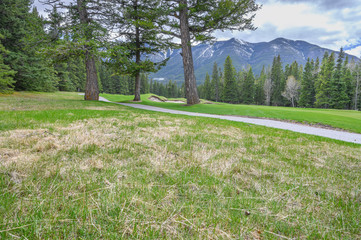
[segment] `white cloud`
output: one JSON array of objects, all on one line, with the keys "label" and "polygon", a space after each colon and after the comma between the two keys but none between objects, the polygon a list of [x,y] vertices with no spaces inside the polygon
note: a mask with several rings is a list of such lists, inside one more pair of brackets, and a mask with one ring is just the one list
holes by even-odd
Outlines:
[{"label": "white cloud", "polygon": [[353,4],[346,2],[347,4],[342,4],[338,1],[308,0],[263,0],[263,8],[257,12],[254,25],[259,28],[255,31],[250,31],[227,33],[216,32],[215,36],[223,39],[232,37],[236,37],[251,42],[270,41],[278,37],[282,37],[297,40],[304,40],[322,47],[338,50],[342,47],[351,46],[360,41],[361,31],[361,0],[353,0]]},{"label": "white cloud", "polygon": [[261,27],[265,25],[270,23],[276,26],[281,31],[287,29],[300,27],[311,26],[315,28],[323,28],[329,31],[337,31],[342,30],[342,24],[333,22],[331,17],[327,14],[320,15],[315,11],[313,7],[308,4],[304,3],[294,4],[289,4],[273,3],[275,4],[264,5],[262,9],[257,13],[255,21],[255,25]]},{"label": "white cloud", "polygon": [[[294,40],[303,40],[327,48],[334,50],[338,50],[342,47],[349,48],[352,46],[357,46],[361,41],[361,0],[257,0],[263,4],[262,9],[257,12],[255,17],[254,26],[259,28],[255,31],[232,32],[228,31],[224,32],[218,31],[214,34],[218,40],[225,40],[234,37],[251,42],[255,42],[270,41],[278,37],[282,37]],[[44,13],[45,6],[39,3],[39,0],[35,0],[35,6],[38,6],[40,12]],[[360,56],[359,47],[349,50],[356,54],[356,56]],[[62,0],[68,3],[71,0]]]},{"label": "white cloud", "polygon": [[356,47],[350,50],[346,50],[345,52],[349,54],[353,55],[360,58],[361,54],[361,46],[357,46],[359,47]]}]

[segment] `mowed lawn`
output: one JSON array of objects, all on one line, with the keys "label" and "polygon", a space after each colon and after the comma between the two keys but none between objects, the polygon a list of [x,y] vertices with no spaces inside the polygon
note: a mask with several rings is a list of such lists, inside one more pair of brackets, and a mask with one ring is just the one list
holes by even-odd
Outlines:
[{"label": "mowed lawn", "polygon": [[[255,117],[293,121],[303,123],[318,125],[323,125],[346,130],[352,132],[361,133],[361,111],[325,109],[302,108],[280,107],[249,105],[218,103],[212,104],[200,104],[192,106],[185,106],[185,104],[159,102],[155,102],[148,99],[153,94],[145,94],[141,96],[142,100],[142,104],[177,110],[194,112],[215,114],[224,115],[234,115]],[[130,101],[135,97],[131,96],[120,95],[102,94],[106,99],[116,102],[126,102]]]},{"label": "mowed lawn", "polygon": [[172,115],[134,109],[110,103],[83,100],[77,93],[17,93],[0,97],[0,239],[265,239],[361,239],[361,149],[359,145],[281,130],[215,119]]}]

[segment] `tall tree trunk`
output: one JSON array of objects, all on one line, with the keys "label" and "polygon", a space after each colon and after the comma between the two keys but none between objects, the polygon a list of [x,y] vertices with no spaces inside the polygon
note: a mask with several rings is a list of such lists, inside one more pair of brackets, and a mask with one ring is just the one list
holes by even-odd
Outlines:
[{"label": "tall tree trunk", "polygon": [[219,100],[219,83],[220,82],[216,81],[215,91],[216,99],[215,99],[217,103]]},{"label": "tall tree trunk", "polygon": [[355,110],[358,110],[358,98],[359,88],[360,82],[359,73],[357,72],[356,78],[356,82],[355,97],[355,103],[354,101],[355,108],[354,106]]},{"label": "tall tree trunk", "polygon": [[[95,62],[95,59],[93,55],[90,51],[89,46],[85,46],[86,51],[85,55],[86,73],[86,80],[85,95],[84,99],[87,100],[99,100],[99,93],[98,80]],[[88,13],[86,7],[86,2],[83,0],[77,0],[77,6],[79,15],[80,23],[82,23],[85,27],[84,32],[86,40],[91,40],[92,36],[91,30],[89,28],[90,18],[89,20]]]},{"label": "tall tree trunk", "polygon": [[185,93],[187,100],[187,105],[199,104],[199,99],[197,91],[196,81],[195,77],[191,45],[189,29],[188,16],[187,0],[180,0],[179,4],[181,8],[179,13],[180,21],[181,42],[182,50],[183,65],[184,69],[185,85]]},{"label": "tall tree trunk", "polygon": [[138,71],[135,76],[135,96],[133,101],[141,101],[140,94],[141,83],[140,78],[140,74]]},{"label": "tall tree trunk", "polygon": [[84,99],[87,100],[99,100],[99,95],[98,78],[96,70],[95,57],[88,52],[87,51],[85,59],[86,71],[87,80],[86,78],[85,96]]},{"label": "tall tree trunk", "polygon": [[[135,39],[136,49],[136,64],[139,65],[141,60],[140,51],[140,29],[138,25],[136,27]],[[140,78],[140,74],[139,70],[138,70],[135,75],[135,96],[133,101],[141,101],[140,94],[141,82]],[[138,5],[138,1],[136,0],[134,3],[134,7],[136,14],[136,16],[138,16],[137,11]],[[136,18],[136,21],[140,20],[138,19],[140,18]]]}]

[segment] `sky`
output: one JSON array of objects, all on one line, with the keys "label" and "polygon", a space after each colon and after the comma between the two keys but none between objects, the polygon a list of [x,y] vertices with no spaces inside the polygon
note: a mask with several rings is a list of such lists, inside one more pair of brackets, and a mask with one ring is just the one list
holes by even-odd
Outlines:
[{"label": "sky", "polygon": [[[217,31],[214,35],[219,40],[226,40],[235,37],[235,38],[254,43],[257,42],[267,42],[279,37],[295,40],[301,40],[327,48],[334,50],[339,50],[342,46],[347,53],[360,57],[361,55],[361,0],[256,0],[256,3],[261,4],[262,8],[256,12],[256,16],[254,21],[254,25],[258,29],[254,31],[232,32],[229,31],[225,32]],[[39,12],[43,12],[44,6],[36,0],[34,4],[38,7]]]}]

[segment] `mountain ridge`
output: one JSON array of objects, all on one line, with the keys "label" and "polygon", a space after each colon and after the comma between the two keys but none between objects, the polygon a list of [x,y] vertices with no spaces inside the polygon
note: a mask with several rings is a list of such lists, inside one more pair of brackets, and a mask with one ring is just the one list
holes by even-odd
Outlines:
[{"label": "mountain ridge", "polygon": [[[255,74],[259,74],[263,66],[271,66],[274,57],[280,55],[283,65],[290,64],[295,61],[304,66],[308,58],[316,60],[318,56],[321,62],[325,52],[333,52],[338,56],[338,51],[331,50],[302,40],[292,40],[280,37],[268,42],[251,43],[240,39],[232,38],[228,40],[217,41],[212,44],[203,43],[192,47],[193,57],[197,84],[203,84],[207,71],[210,75],[215,61],[222,70],[224,62],[227,56],[230,56],[237,71],[247,68],[247,66],[251,65]],[[168,49],[170,50],[152,56],[151,60],[157,62],[169,58],[166,66],[156,73],[150,75],[151,78],[156,79],[173,80],[180,83],[184,81],[182,58],[181,57],[181,49]],[[359,61],[357,57],[347,54],[350,60],[353,58]]]}]

